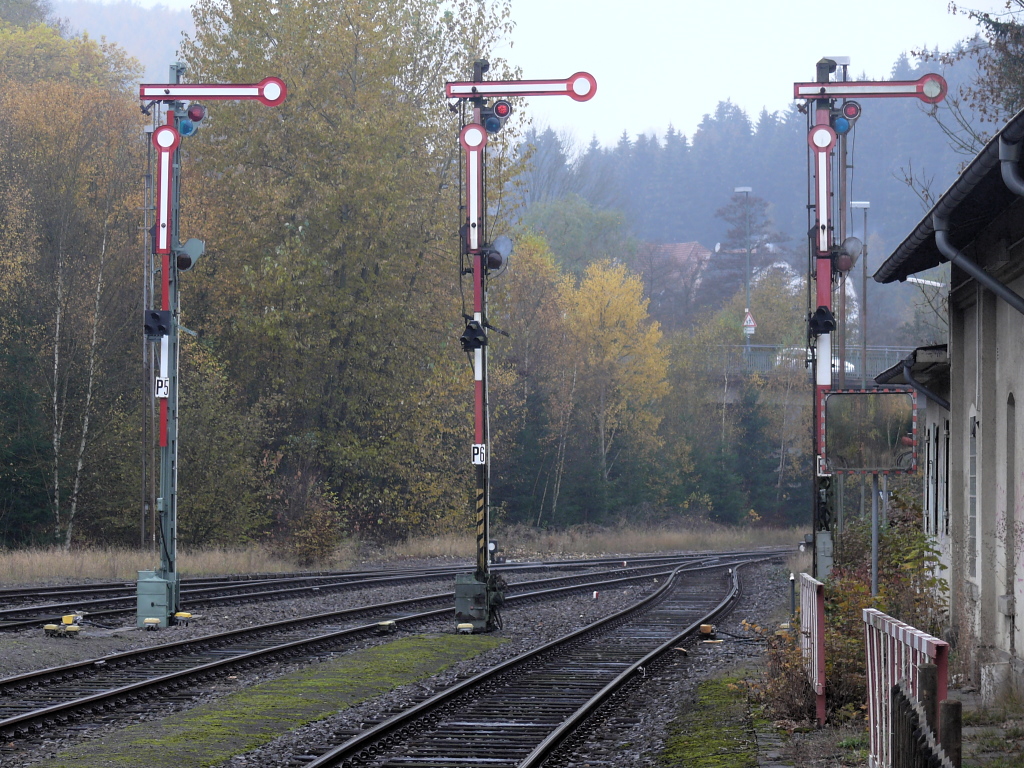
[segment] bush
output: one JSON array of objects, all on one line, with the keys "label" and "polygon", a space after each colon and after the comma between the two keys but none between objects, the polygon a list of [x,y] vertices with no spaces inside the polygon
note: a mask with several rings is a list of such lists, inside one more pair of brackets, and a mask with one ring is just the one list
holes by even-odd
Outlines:
[{"label": "bush", "polygon": [[[832,573],[825,582],[826,710],[830,722],[842,722],[861,717],[866,705],[866,675],[863,609],[873,607],[921,630],[934,634],[940,633],[948,601],[948,584],[940,577],[938,553],[922,529],[920,507],[899,493],[890,504],[889,522],[879,532],[878,596],[871,596],[871,522],[865,519],[853,520],[836,540],[836,556]],[[809,718],[813,713],[813,692],[806,678],[797,633],[769,636],[767,652],[768,678],[764,685],[764,702],[774,715],[793,719]]]}]

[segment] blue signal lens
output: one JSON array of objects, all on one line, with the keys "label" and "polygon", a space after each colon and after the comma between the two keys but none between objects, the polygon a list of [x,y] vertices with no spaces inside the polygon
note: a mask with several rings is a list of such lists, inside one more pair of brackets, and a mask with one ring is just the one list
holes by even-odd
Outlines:
[{"label": "blue signal lens", "polygon": [[485,118],[484,123],[485,130],[489,133],[496,133],[502,129],[503,121],[499,118],[493,115]]},{"label": "blue signal lens", "polygon": [[840,135],[848,133],[851,127],[851,123],[850,120],[843,116],[839,116],[833,119],[832,126],[835,132]]},{"label": "blue signal lens", "polygon": [[179,122],[178,129],[179,134],[183,137],[191,136],[196,132],[197,128],[194,122],[188,119],[184,119]]}]

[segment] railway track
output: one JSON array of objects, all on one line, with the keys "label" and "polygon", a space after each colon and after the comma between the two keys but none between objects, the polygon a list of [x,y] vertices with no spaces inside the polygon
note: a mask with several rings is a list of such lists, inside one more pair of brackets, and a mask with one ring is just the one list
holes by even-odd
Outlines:
[{"label": "railway track", "polygon": [[698,626],[724,613],[739,595],[737,568],[677,568],[657,591],[636,605],[457,684],[352,736],[339,746],[310,748],[295,761],[316,768],[449,768],[454,765],[487,766],[491,768],[534,768],[562,752],[562,764],[568,764],[572,738],[620,689],[643,678],[646,670],[696,633]]},{"label": "railway track", "polygon": [[[219,605],[249,603],[309,596],[324,592],[341,591],[454,578],[454,574],[466,571],[468,566],[392,570],[376,572],[326,572],[280,575],[261,575],[255,578],[231,577],[220,579],[187,579],[182,581],[182,602],[184,607],[193,612]],[[135,583],[109,582],[103,584],[34,588],[9,588],[0,590],[0,605],[13,606],[0,608],[0,631],[19,631],[57,620],[61,615],[75,611],[86,611],[91,622],[103,627],[133,616],[136,609]],[[571,570],[616,567],[625,568],[709,561],[707,553],[698,555],[652,556],[627,559],[609,558],[580,561],[561,561],[495,566],[494,571],[505,573],[520,573],[532,570]],[[47,603],[17,604],[41,596],[48,598]],[[722,553],[713,557],[741,556],[748,553]]]},{"label": "railway track", "polygon": [[[137,701],[179,695],[204,681],[242,669],[316,657],[361,641],[378,631],[381,619],[396,619],[404,626],[417,626],[429,621],[451,618],[452,593],[444,593],[287,620],[121,653],[21,675],[0,680],[0,737],[6,740],[41,734]],[[512,603],[551,599],[582,590],[607,590],[669,576],[673,569],[660,563],[613,576],[586,574],[511,584],[507,601]],[[692,563],[678,568],[700,569],[708,566]]]}]

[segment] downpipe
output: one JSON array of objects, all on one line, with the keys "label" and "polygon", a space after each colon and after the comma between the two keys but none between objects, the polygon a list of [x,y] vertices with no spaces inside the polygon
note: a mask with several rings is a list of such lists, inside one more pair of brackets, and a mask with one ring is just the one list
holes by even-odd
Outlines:
[{"label": "downpipe", "polygon": [[935,231],[936,245],[941,254],[955,264],[984,287],[1002,299],[1020,313],[1024,315],[1024,298],[989,274],[976,263],[967,257],[951,243],[948,234],[949,224],[946,218],[937,214],[933,214],[933,227]]},{"label": "downpipe", "polygon": [[912,374],[912,366],[907,360],[903,360],[903,372],[904,378],[907,384],[930,400],[936,403],[947,411],[950,411],[950,405],[949,401],[933,392],[927,387],[916,380]]}]

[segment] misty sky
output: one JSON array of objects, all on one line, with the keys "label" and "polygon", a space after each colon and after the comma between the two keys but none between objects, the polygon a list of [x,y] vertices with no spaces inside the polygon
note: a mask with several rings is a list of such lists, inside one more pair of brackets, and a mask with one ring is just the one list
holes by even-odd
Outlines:
[{"label": "misty sky", "polygon": [[[764,108],[781,111],[791,102],[792,82],[813,80],[815,62],[824,55],[850,56],[852,75],[884,80],[900,53],[925,48],[947,49],[973,35],[977,27],[967,16],[949,14],[946,0],[859,0],[847,3],[812,0],[735,0],[725,3],[689,0],[513,0],[514,42],[497,52],[522,69],[524,78],[564,78],[582,69],[596,76],[599,90],[592,101],[580,104],[563,97],[533,98],[528,108],[535,125],[569,131],[584,144],[595,134],[603,145],[614,144],[624,129],[632,136],[646,131],[663,135],[670,122],[688,136],[720,100],[730,99],[754,118]],[[1002,0],[977,0],[972,4],[981,10],[1002,10]],[[188,7],[190,0],[160,0],[160,4],[176,8]],[[139,0],[144,5],[154,5],[156,0]]]}]

